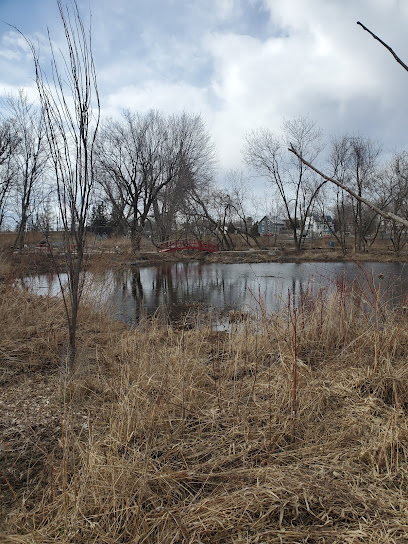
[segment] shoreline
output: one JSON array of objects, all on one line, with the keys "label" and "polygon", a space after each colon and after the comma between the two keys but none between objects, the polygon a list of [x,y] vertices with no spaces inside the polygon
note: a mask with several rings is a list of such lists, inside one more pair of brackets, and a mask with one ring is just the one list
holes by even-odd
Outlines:
[{"label": "shoreline", "polygon": [[[336,262],[368,262],[391,263],[408,263],[408,255],[402,255],[398,256],[392,252],[376,251],[364,253],[349,253],[345,255],[340,251],[330,251],[319,249],[309,249],[298,251],[291,249],[286,250],[276,249],[252,249],[244,250],[221,251],[212,253],[185,251],[164,254],[150,251],[141,251],[136,259],[119,257],[111,261],[112,265],[127,266],[154,266],[167,263],[173,263],[197,261],[210,264],[216,263],[227,264],[266,263],[291,263]],[[95,256],[91,256],[91,266],[93,260]]]},{"label": "shoreline", "polygon": [[[397,263],[408,263],[408,255],[397,255],[391,251],[377,250],[365,253],[349,253],[345,255],[337,250],[329,251],[318,248],[299,251],[292,249],[277,249],[259,249],[224,251],[213,253],[182,251],[164,254],[152,251],[142,250],[137,256],[133,256],[127,252],[115,251],[94,251],[86,254],[85,268],[91,270],[107,268],[124,268],[129,266],[142,267],[157,266],[161,264],[199,261],[207,264],[284,263],[356,262]],[[5,254],[0,271],[0,281],[4,282],[17,276],[34,274],[53,273],[64,268],[64,261],[61,255],[56,255],[55,260],[48,254],[26,253]]]}]

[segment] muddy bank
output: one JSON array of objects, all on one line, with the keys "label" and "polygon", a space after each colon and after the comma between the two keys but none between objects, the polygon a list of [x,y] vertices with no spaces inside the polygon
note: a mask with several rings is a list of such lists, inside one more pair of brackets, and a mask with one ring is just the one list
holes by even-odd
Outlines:
[{"label": "muddy bank", "polygon": [[299,251],[292,249],[251,250],[245,251],[222,251],[217,253],[207,254],[204,258],[205,262],[236,263],[279,262],[286,263],[319,262],[408,262],[407,254],[398,257],[395,253],[387,251],[375,251],[368,253],[349,253],[345,256],[341,251],[316,248]]},{"label": "muddy bank", "polygon": [[[153,266],[166,262],[171,263],[180,262],[199,261],[211,263],[259,263],[274,262],[287,263],[322,262],[408,262],[408,255],[397,256],[394,252],[383,250],[376,250],[364,253],[355,253],[351,252],[346,255],[336,249],[332,250],[319,248],[297,251],[291,248],[287,249],[275,248],[277,249],[257,249],[226,251],[221,251],[214,253],[207,253],[200,251],[190,251],[186,250],[168,253],[160,253],[156,251],[142,251],[136,255],[122,251],[94,251],[86,253],[83,267],[90,270],[120,268],[131,266]],[[23,253],[3,252],[0,258],[0,281],[6,281],[11,278],[27,275],[64,272],[66,267],[64,256],[59,254],[55,255],[31,252]]]},{"label": "muddy bank", "polygon": [[121,261],[129,265],[142,266],[149,266],[166,262],[199,261],[211,263],[223,263],[227,264],[238,263],[259,263],[272,262],[291,263],[316,262],[408,262],[408,255],[397,256],[394,252],[389,251],[377,250],[371,252],[359,253],[350,252],[345,255],[340,251],[336,250],[318,248],[299,251],[292,249],[275,249],[258,249],[223,251],[208,253],[198,251],[194,252],[186,250],[177,252],[167,253],[162,253],[147,251],[143,251],[135,258]]}]

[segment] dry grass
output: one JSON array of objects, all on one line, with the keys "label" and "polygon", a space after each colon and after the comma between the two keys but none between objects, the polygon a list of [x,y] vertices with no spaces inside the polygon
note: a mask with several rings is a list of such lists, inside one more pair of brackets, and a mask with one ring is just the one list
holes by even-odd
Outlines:
[{"label": "dry grass", "polygon": [[20,292],[12,302],[11,292],[3,292],[0,310],[5,332],[0,344],[5,375],[5,391],[17,383],[17,370],[34,369],[36,362],[43,367],[42,373],[26,374],[21,396],[30,383],[41,384],[45,366],[50,387],[46,395],[39,385],[33,404],[45,395],[57,417],[49,440],[34,433],[24,455],[43,459],[32,478],[26,471],[20,481],[5,462],[2,483],[8,507],[4,509],[3,542],[12,543],[264,543],[408,543],[408,501],[406,490],[408,479],[408,329],[405,316],[383,311],[377,299],[377,320],[362,311],[362,307],[340,289],[333,297],[318,296],[280,315],[266,316],[257,324],[245,319],[228,334],[204,329],[175,330],[159,320],[147,321],[132,330],[84,310],[81,325],[81,352],[77,369],[68,377],[58,372],[64,338],[60,305],[51,299],[33,299]]}]

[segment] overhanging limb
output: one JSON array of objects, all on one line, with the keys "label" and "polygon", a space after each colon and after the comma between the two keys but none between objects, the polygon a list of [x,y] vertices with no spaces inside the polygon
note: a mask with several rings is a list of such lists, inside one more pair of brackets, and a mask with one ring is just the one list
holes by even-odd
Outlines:
[{"label": "overhanging limb", "polygon": [[326,175],[301,156],[294,148],[291,143],[288,150],[294,154],[301,162],[319,175],[324,179],[336,185],[351,195],[352,197],[361,202],[381,216],[385,219],[401,224],[408,228],[408,220],[407,220],[392,213],[380,209],[374,204],[363,197],[360,196],[351,189],[346,186],[339,181]]},{"label": "overhanging limb", "polygon": [[360,26],[371,35],[374,39],[378,41],[390,52],[398,63],[407,71],[408,71],[408,67],[398,56],[393,50],[393,49],[377,36],[363,24],[362,23],[358,21],[356,24]]}]

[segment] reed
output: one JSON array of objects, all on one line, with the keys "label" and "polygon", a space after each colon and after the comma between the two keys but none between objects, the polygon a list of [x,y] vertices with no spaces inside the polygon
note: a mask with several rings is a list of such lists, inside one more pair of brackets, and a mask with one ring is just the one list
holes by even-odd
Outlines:
[{"label": "reed", "polygon": [[[407,541],[408,525],[408,430],[406,416],[408,408],[408,329],[405,314],[382,306],[382,298],[374,297],[371,318],[358,297],[340,287],[334,295],[319,291],[304,303],[254,321],[245,315],[226,334],[201,326],[187,330],[174,328],[159,316],[131,329],[85,307],[81,314],[79,366],[72,375],[62,377],[59,368],[63,340],[62,309],[55,299],[32,297],[23,292],[2,290],[0,310],[4,333],[0,341],[3,375],[3,403],[7,404],[25,372],[20,395],[36,390],[32,404],[46,397],[55,418],[38,433],[21,418],[17,422],[25,449],[19,459],[4,453],[0,483],[4,499],[2,543],[219,543],[236,542],[307,543],[398,543]],[[15,462],[23,476],[12,471]],[[12,417],[19,419],[17,407]]]}]

